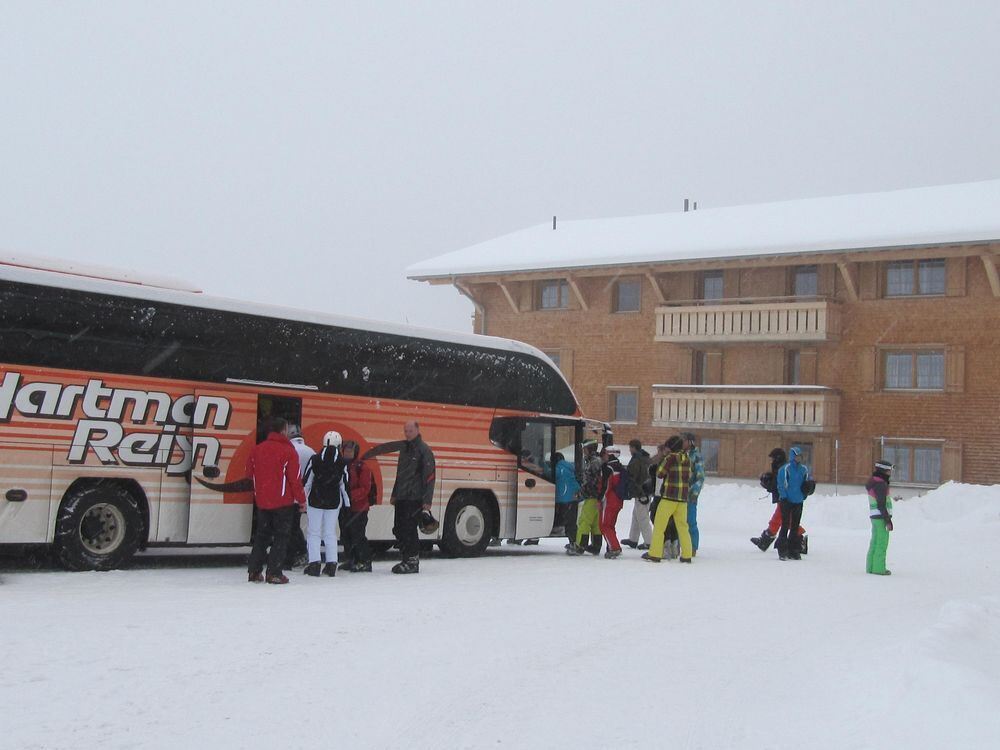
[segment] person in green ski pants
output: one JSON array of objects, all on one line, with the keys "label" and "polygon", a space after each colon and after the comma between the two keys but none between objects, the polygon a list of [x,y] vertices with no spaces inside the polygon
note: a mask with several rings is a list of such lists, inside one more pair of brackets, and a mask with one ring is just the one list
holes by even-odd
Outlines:
[{"label": "person in green ski pants", "polygon": [[893,465],[883,460],[875,462],[873,474],[866,484],[869,501],[872,532],[867,557],[866,573],[878,575],[891,575],[891,571],[886,568],[886,556],[890,533],[893,529],[892,518],[892,501],[889,495],[889,483]]}]

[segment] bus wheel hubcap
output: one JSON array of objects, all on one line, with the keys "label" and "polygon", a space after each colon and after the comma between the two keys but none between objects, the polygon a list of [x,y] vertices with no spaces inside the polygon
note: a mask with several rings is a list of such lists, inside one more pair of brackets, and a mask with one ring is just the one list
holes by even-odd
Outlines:
[{"label": "bus wheel hubcap", "polygon": [[485,532],[486,523],[482,511],[474,506],[465,506],[458,513],[456,519],[456,536],[463,545],[474,546],[481,540]]},{"label": "bus wheel hubcap", "polygon": [[99,503],[88,509],[81,520],[79,531],[80,538],[84,548],[90,553],[104,555],[108,554],[116,549],[123,540],[126,526],[124,516],[116,506],[106,503]]}]

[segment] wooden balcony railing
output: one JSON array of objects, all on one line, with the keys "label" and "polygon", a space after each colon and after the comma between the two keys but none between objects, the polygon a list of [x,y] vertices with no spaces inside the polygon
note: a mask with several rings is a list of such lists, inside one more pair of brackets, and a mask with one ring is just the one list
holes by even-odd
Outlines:
[{"label": "wooden balcony railing", "polygon": [[839,393],[819,386],[713,386],[653,385],[653,426],[674,428],[690,427],[800,432],[835,432],[839,426]]},{"label": "wooden balcony railing", "polygon": [[783,342],[827,341],[838,339],[840,331],[840,318],[838,304],[825,298],[805,301],[747,301],[723,304],[697,304],[657,307],[655,341],[679,343]]}]

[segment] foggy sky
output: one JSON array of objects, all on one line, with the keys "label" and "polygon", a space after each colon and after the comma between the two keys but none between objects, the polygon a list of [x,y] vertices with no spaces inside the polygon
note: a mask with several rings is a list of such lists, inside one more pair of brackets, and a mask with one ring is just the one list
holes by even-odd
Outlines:
[{"label": "foggy sky", "polygon": [[464,331],[471,330],[471,305],[450,289],[407,281],[408,264],[544,221],[678,211],[685,196],[709,207],[1000,178],[1000,44],[1000,2],[596,2],[54,3],[0,1],[0,250],[75,259],[183,277],[214,294]]}]

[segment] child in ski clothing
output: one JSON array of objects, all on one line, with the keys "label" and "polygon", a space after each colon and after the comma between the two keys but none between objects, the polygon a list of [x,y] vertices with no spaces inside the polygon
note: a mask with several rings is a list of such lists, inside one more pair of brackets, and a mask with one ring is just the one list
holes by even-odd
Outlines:
[{"label": "child in ski clothing", "polygon": [[873,474],[866,484],[869,502],[872,531],[867,557],[866,572],[870,574],[883,575],[891,575],[891,571],[886,568],[886,556],[890,533],[893,529],[892,518],[892,501],[889,495],[889,484],[893,465],[885,461],[877,461],[874,466]]},{"label": "child in ski clothing", "polygon": [[688,494],[687,518],[692,544],[692,555],[696,555],[699,547],[699,531],[697,521],[697,505],[699,496],[705,481],[705,473],[704,462],[699,450],[696,445],[696,436],[690,432],[686,432],[682,436],[691,466],[691,482]]},{"label": "child in ski clothing", "polygon": [[608,549],[604,556],[609,559],[615,559],[621,555],[621,545],[618,539],[615,528],[618,516],[624,504],[621,494],[623,483],[628,481],[626,470],[619,461],[618,450],[614,448],[605,448],[601,453],[601,459],[604,463],[603,470],[606,489],[601,507],[600,528]]},{"label": "child in ski clothing", "polygon": [[348,492],[350,499],[349,505],[342,507],[339,515],[341,534],[343,539],[345,562],[338,567],[354,572],[372,572],[371,554],[366,534],[370,499],[374,482],[373,474],[366,462],[360,460],[358,443],[351,441],[345,441],[342,447],[342,456],[347,465]]},{"label": "child in ski clothing", "polygon": [[308,522],[307,542],[309,561],[304,570],[305,575],[319,576],[321,565],[321,540],[326,549],[326,564],[322,569],[323,574],[332,577],[336,575],[338,558],[338,519],[341,506],[350,506],[346,463],[340,453],[342,438],[339,432],[331,431],[324,436],[324,445],[321,452],[312,457],[307,472],[307,481],[311,481],[311,490],[308,500],[307,512]]},{"label": "child in ski clothing", "polygon": [[632,510],[632,518],[628,538],[621,543],[633,548],[648,549],[651,540],[652,526],[650,518],[650,499],[654,493],[652,480],[649,475],[652,460],[648,452],[643,449],[641,441],[637,439],[632,439],[629,444],[631,456],[627,469],[635,490],[635,497]]},{"label": "child in ski clothing", "polygon": [[669,518],[674,519],[680,539],[681,547],[680,562],[690,563],[692,556],[691,539],[687,522],[687,501],[691,472],[690,461],[687,454],[683,449],[683,440],[678,436],[673,436],[667,442],[668,454],[659,467],[657,475],[663,479],[660,501],[654,521],[653,536],[650,549],[642,558],[651,562],[660,562],[663,556],[664,534]]},{"label": "child in ski clothing", "polygon": [[580,484],[577,480],[574,465],[566,460],[562,453],[557,452],[552,455],[556,488],[556,503],[553,533],[565,533],[569,543],[575,544],[577,527],[577,505],[579,501]]},{"label": "child in ski clothing", "polygon": [[779,471],[777,477],[777,488],[782,519],[781,526],[776,544],[780,559],[800,560],[800,540],[798,535],[805,497],[802,484],[810,477],[808,467],[801,463],[801,450],[797,445],[790,449],[790,460]]},{"label": "child in ski clothing", "polygon": [[[575,541],[566,552],[572,555],[582,555],[586,550],[599,555],[601,544],[600,515],[600,500],[605,492],[602,462],[597,453],[597,441],[592,439],[584,442],[584,458],[583,475],[580,482],[581,487],[580,494],[584,498],[579,514]],[[584,538],[590,535],[590,544],[585,548],[583,544]]]}]

